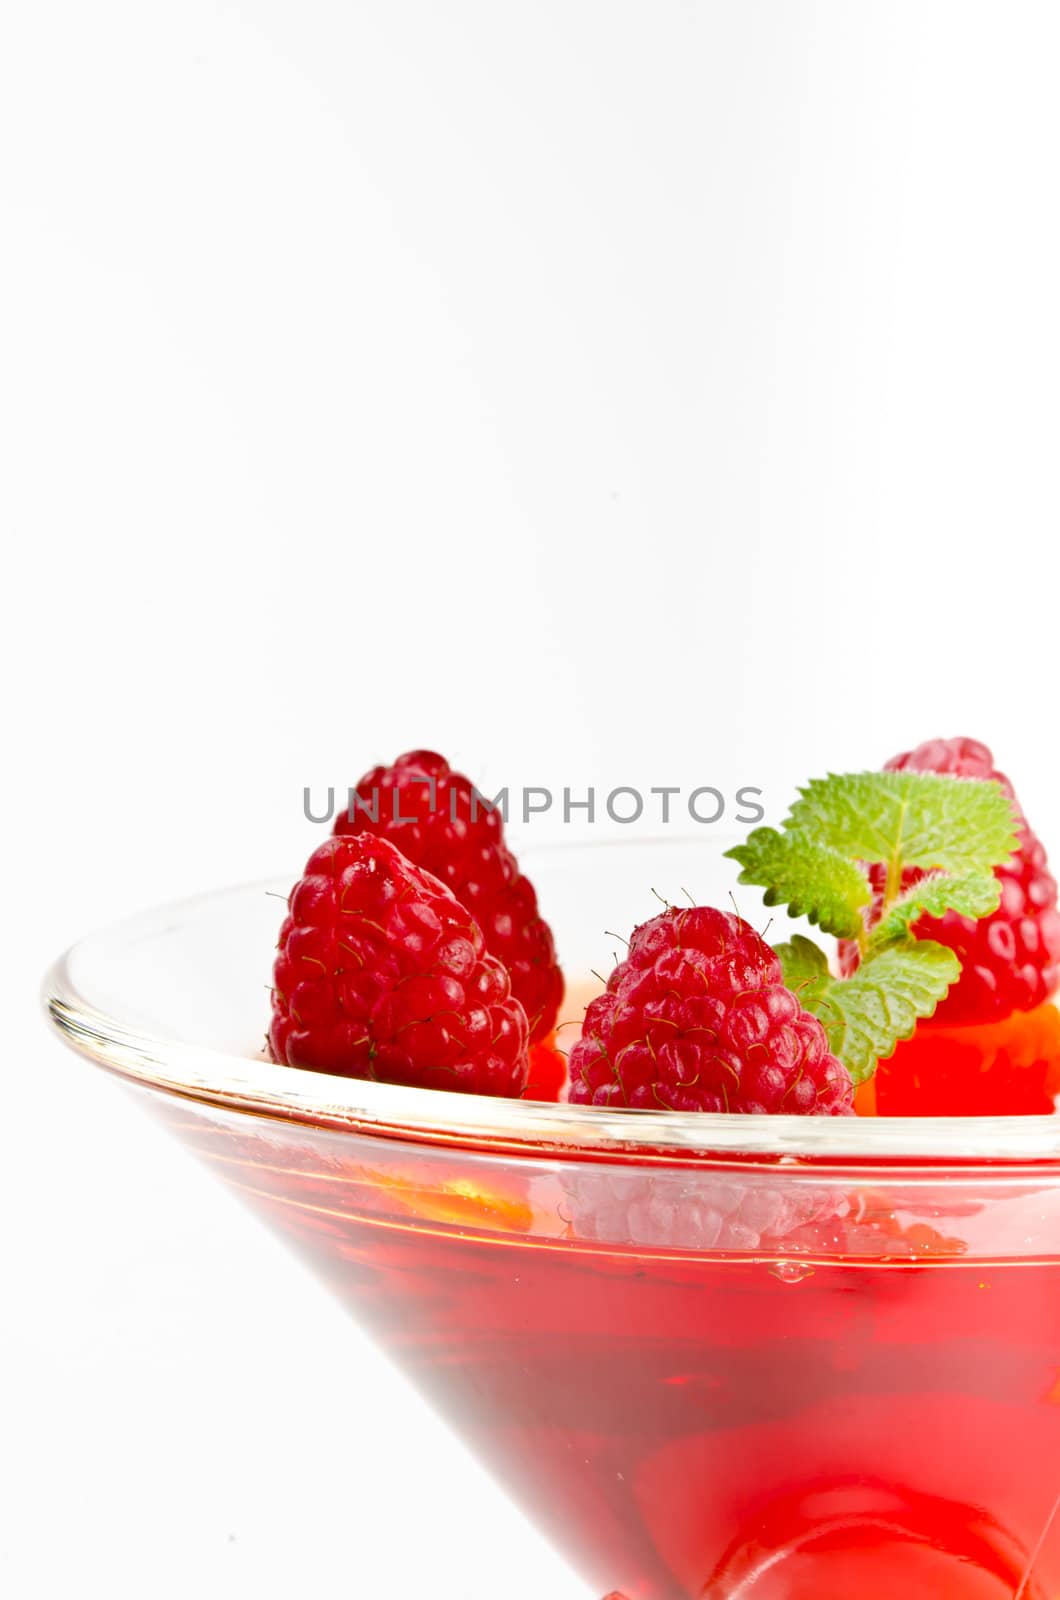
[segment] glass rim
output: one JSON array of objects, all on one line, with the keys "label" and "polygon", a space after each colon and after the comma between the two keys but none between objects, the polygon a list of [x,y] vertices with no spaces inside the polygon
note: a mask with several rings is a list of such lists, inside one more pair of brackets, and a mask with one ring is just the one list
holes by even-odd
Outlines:
[{"label": "glass rim", "polygon": [[[1060,1115],[960,1117],[834,1117],[618,1109],[520,1100],[389,1084],[279,1065],[262,1056],[242,1055],[143,1031],[80,992],[70,967],[83,946],[101,935],[95,932],[71,946],[46,973],[40,994],[47,1016],[63,1040],[81,1055],[140,1087],[236,1113],[414,1142],[470,1146],[529,1156],[550,1152],[596,1158],[663,1160],[675,1158],[748,1162],[996,1165],[1060,1163]],[[173,901],[110,924],[102,933],[111,934],[232,896],[274,889],[275,879],[240,884]]]}]

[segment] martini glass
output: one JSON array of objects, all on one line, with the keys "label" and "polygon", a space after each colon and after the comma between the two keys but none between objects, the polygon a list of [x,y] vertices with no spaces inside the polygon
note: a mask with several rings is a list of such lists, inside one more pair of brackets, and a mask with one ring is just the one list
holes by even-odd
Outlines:
[{"label": "martini glass", "polygon": [[[154,911],[83,941],[55,966],[45,985],[50,1018],[71,1046],[110,1071],[301,1252],[583,1575],[593,1600],[894,1600],[1056,1600],[1060,1577],[1060,1118],[842,1119],[608,1111],[407,1089],[279,1067],[264,1059],[265,984],[288,883],[230,889]],[[731,877],[712,846],[679,842],[561,847],[536,853],[532,871],[575,980],[610,967],[614,942],[602,928],[627,928],[657,909],[648,888],[722,904]]]}]

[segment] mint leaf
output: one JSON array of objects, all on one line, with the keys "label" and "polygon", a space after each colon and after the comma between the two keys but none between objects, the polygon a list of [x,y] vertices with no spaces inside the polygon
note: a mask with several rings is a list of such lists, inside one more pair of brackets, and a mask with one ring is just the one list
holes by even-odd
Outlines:
[{"label": "mint leaf", "polygon": [[[931,1016],[962,968],[956,954],[937,942],[912,938],[912,927],[921,915],[939,916],[950,910],[974,919],[993,913],[1001,899],[994,869],[1010,858],[1017,843],[1018,812],[998,783],[930,773],[865,772],[815,779],[802,790],[781,830],[760,828],[727,854],[741,865],[740,882],[761,885],[767,905],[781,904],[840,938],[857,940],[860,962],[850,979],[833,978],[824,954],[811,940],[798,936],[777,949],[786,981],[806,1009],[821,1019],[833,1050],[859,1082],[924,1018]],[[869,880],[867,865],[883,866],[886,876]],[[903,887],[906,869],[916,869],[920,880]]]},{"label": "mint leaf", "polygon": [[834,849],[795,830],[782,833],[764,826],[751,832],[744,843],[725,852],[742,867],[738,882],[765,888],[764,903],[768,906],[785,905],[792,916],[806,916],[810,922],[841,938],[856,938],[864,930],[861,909],[872,901],[872,889],[864,870]]},{"label": "mint leaf", "polygon": [[844,1063],[856,1084],[871,1076],[879,1060],[892,1054],[898,1042],[912,1034],[918,1020],[930,1016],[960,973],[960,962],[954,952],[932,940],[913,940],[878,951],[847,980],[834,979],[828,972],[822,953],[817,951],[818,962],[804,949],[792,953],[792,945],[816,949],[809,940],[801,939],[778,949],[788,986],[794,986],[788,974],[808,973],[796,991],[803,1008],[818,1017],[825,1029],[832,1052]]},{"label": "mint leaf", "polygon": [[783,970],[785,984],[794,992],[805,1010],[818,1017],[825,1029],[831,1050],[846,1066],[856,1084],[871,1076],[879,1060],[891,1055],[899,1041],[911,1035],[918,1020],[930,1016],[960,973],[960,961],[951,950],[931,940],[909,940],[874,952],[848,980],[833,978],[823,951],[808,938],[798,935],[775,948]]},{"label": "mint leaf", "polygon": [[812,987],[827,986],[833,982],[824,952],[811,940],[802,935],[796,935],[789,941],[775,946],[775,953],[780,960],[785,986],[798,995],[806,1009],[810,1009],[805,999],[805,992]]},{"label": "mint leaf", "polygon": [[999,880],[991,873],[973,873],[956,876],[937,873],[925,876],[898,897],[872,931],[868,946],[870,955],[882,947],[908,938],[912,923],[922,915],[940,917],[949,909],[963,916],[977,919],[993,914],[1000,904],[1001,888]]},{"label": "mint leaf", "polygon": [[792,808],[784,828],[820,840],[841,855],[862,861],[941,870],[958,874],[990,871],[1010,858],[1017,844],[1014,805],[995,781],[971,780],[936,774],[908,772],[869,772],[833,776],[809,782]]}]

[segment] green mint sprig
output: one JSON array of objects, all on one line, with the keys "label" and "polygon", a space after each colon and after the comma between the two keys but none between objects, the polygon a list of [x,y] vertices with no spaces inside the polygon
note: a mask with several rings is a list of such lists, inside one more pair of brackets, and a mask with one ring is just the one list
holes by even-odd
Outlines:
[{"label": "green mint sprig", "polygon": [[[1000,886],[993,869],[1008,860],[1017,844],[1015,808],[996,782],[905,772],[869,772],[814,779],[800,793],[781,829],[759,828],[726,854],[741,865],[740,882],[763,888],[766,905],[784,905],[792,916],[804,916],[826,933],[857,942],[861,961],[849,979],[833,978],[824,951],[803,935],[777,947],[787,984],[824,1024],[832,1049],[859,1083],[926,1017],[930,1016],[961,972],[958,956],[936,941],[913,938],[911,927],[921,915],[940,916],[949,909],[975,919],[992,913],[1000,902]],[[884,885],[878,912],[870,928],[865,911],[874,901],[868,866],[883,868]],[[907,868],[919,868],[922,875],[911,884],[902,884]]]}]

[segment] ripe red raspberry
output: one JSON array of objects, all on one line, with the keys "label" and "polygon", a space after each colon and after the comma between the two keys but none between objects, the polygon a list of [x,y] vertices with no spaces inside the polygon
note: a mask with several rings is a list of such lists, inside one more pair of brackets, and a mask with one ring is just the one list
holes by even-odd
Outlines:
[{"label": "ripe red raspberry", "polygon": [[502,815],[480,798],[468,778],[452,770],[442,755],[422,750],[401,755],[392,766],[372,768],[358,783],[352,807],[342,813],[334,826],[336,836],[370,834],[391,840],[407,858],[438,877],[466,907],[482,929],[488,950],[508,968],[513,992],[528,1014],[532,1042],[544,1039],[553,1030],[564,990],[550,928],[538,912],[535,890],[504,841]]},{"label": "ripe red raspberry", "polygon": [[780,962],[765,941],[740,917],[711,908],[670,909],[635,930],[627,956],[613,971],[606,991],[588,1006],[582,1036],[571,1050],[569,1099],[575,1103],[698,1111],[845,1114],[852,1112],[853,1088],[847,1069],[829,1052],[823,1027],[783,984]]},{"label": "ripe red raspberry", "polygon": [[275,1061],[356,1078],[504,1096],[520,1096],[527,1079],[527,1020],[501,963],[485,952],[482,932],[466,910],[438,880],[410,862],[389,841],[366,836],[330,839],[316,850],[290,896],[275,963],[270,1046]]},{"label": "ripe red raspberry", "polygon": [[[920,917],[912,929],[918,937],[935,940],[953,949],[962,962],[962,975],[933,1014],[932,1022],[949,1025],[995,1021],[1018,1011],[1030,1011],[1051,997],[1060,982],[1060,915],[1057,908],[1057,884],[1048,871],[1046,852],[1020,812],[1019,846],[1011,861],[995,870],[1001,885],[1001,905],[995,914],[977,921],[950,912],[941,918]],[[1010,781],[994,768],[992,752],[984,745],[969,738],[934,739],[888,762],[885,770],[941,773],[959,777],[997,781],[1011,800],[1016,798]],[[846,944],[840,951],[843,971],[850,972],[857,964],[856,948]],[[871,875],[878,895],[870,919],[878,909],[884,881],[883,869],[874,868]],[[904,875],[903,886],[907,887],[923,874],[913,868]]]}]

